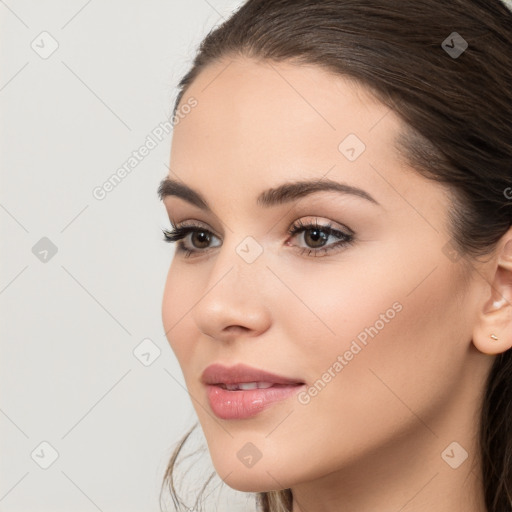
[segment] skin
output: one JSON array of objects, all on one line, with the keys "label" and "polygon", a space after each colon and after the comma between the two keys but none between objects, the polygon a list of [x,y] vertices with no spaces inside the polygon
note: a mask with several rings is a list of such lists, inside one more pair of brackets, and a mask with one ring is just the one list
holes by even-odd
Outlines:
[{"label": "skin", "polygon": [[[178,360],[218,475],[233,489],[252,492],[291,488],[294,496],[293,512],[378,512],[484,511],[477,444],[479,407],[486,377],[496,354],[512,346],[512,229],[505,235],[491,255],[468,266],[449,258],[443,249],[451,237],[447,217],[451,194],[444,186],[425,179],[402,161],[392,142],[404,125],[394,113],[371,97],[364,88],[314,66],[268,63],[241,58],[216,62],[202,71],[182,99],[181,106],[194,96],[199,104],[174,128],[169,176],[185,183],[205,196],[215,214],[209,214],[174,195],[163,200],[172,223],[197,222],[212,233],[210,246],[188,236],[186,245],[204,252],[188,258],[177,252],[169,268],[162,306],[162,317],[168,340]],[[241,362],[314,385],[364,329],[374,325],[397,301],[403,307],[378,332],[308,404],[302,404],[294,397],[277,403],[249,420],[222,420],[213,415],[200,379],[202,371],[215,361],[229,366]],[[283,205],[264,209],[255,200],[264,189],[304,178],[328,178],[364,189],[381,204],[334,192],[319,192]],[[355,242],[317,257],[300,254],[300,249],[317,247],[307,231],[290,237],[286,230],[299,219],[354,230]],[[366,150],[352,163],[338,149],[339,143],[351,132],[366,144]],[[246,236],[254,237],[264,252],[250,265],[235,250]],[[442,458],[443,451],[455,440],[469,455],[455,470]],[[261,459],[250,469],[240,462],[236,453],[249,441],[261,452]],[[460,460],[462,451],[456,447],[451,460]],[[339,240],[331,235],[325,245],[334,245]],[[499,341],[488,338],[494,331]]]}]

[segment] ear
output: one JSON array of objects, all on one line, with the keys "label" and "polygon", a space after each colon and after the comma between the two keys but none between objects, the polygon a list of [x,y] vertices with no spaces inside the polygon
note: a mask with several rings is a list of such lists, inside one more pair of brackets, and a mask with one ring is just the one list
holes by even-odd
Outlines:
[{"label": "ear", "polygon": [[501,353],[512,347],[512,228],[510,228],[497,244],[495,255],[487,264],[492,265],[487,297],[491,297],[483,303],[473,333],[473,342],[477,349],[483,353],[493,355]]}]

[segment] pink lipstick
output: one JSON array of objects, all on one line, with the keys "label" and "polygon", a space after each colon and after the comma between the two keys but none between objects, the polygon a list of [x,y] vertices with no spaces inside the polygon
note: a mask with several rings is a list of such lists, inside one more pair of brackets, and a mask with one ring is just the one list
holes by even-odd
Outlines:
[{"label": "pink lipstick", "polygon": [[249,418],[254,416],[272,404],[290,397],[298,393],[306,384],[299,379],[286,377],[241,364],[229,367],[218,364],[214,364],[207,367],[203,373],[201,379],[206,386],[208,399],[215,415],[222,419],[242,419]]}]

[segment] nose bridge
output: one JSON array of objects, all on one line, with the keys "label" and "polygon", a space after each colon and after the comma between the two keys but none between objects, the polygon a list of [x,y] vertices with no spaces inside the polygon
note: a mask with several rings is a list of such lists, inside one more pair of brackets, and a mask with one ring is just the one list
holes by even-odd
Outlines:
[{"label": "nose bridge", "polygon": [[235,240],[236,236],[232,236],[231,240],[221,246],[215,257],[203,296],[194,309],[194,315],[195,321],[201,331],[213,337],[221,336],[223,331],[230,326],[235,325],[258,331],[264,330],[269,320],[269,298],[265,294],[265,280],[269,272],[265,264],[265,255],[262,244],[250,236]]},{"label": "nose bridge", "polygon": [[226,235],[222,245],[218,250],[215,260],[214,268],[212,272],[212,279],[218,278],[230,269],[229,274],[231,280],[236,279],[238,283],[242,286],[245,281],[255,283],[262,280],[267,271],[265,264],[265,252],[263,239],[258,240],[252,235],[237,229],[230,232]]}]

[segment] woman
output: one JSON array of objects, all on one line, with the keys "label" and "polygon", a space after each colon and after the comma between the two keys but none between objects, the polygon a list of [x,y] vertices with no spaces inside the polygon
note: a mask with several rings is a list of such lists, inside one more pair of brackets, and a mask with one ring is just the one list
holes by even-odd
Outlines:
[{"label": "woman", "polygon": [[[512,12],[500,0],[417,0],[405,3],[392,0],[250,0],[203,40],[190,72],[179,83],[169,174],[158,188],[174,230],[165,232],[166,241],[178,242],[163,296],[163,322],[168,341],[177,356],[217,474],[231,488],[256,494],[259,510],[305,512],[433,511],[512,512]],[[166,475],[176,505],[173,471],[182,442],[172,456]]]}]

